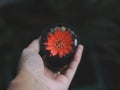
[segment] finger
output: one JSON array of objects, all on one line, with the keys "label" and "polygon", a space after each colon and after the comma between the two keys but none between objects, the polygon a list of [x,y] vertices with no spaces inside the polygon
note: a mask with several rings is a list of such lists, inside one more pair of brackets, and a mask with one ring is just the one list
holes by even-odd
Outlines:
[{"label": "finger", "polygon": [[83,46],[81,45],[79,45],[75,54],[71,63],[68,68],[65,72],[65,76],[68,78],[69,82],[71,82],[74,76],[78,66],[80,62],[83,50]]},{"label": "finger", "polygon": [[33,51],[37,53],[39,53],[40,48],[39,43],[39,39],[35,39],[35,41],[34,39],[30,45],[28,45],[27,49],[31,49]]}]

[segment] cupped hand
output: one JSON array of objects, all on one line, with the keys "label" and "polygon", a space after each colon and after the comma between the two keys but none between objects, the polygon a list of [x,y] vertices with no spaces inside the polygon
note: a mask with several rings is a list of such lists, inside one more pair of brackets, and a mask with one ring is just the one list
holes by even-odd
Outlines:
[{"label": "cupped hand", "polygon": [[9,90],[68,90],[69,87],[72,80],[74,76],[81,59],[82,54],[83,50],[83,46],[81,45],[79,45],[73,58],[72,61],[64,73],[65,74],[62,74],[54,73],[45,66],[43,62],[42,58],[39,54],[40,50],[39,40],[37,39],[33,41],[28,47],[24,49],[21,55],[21,57],[19,67],[18,73],[16,77],[11,83],[9,87]]}]

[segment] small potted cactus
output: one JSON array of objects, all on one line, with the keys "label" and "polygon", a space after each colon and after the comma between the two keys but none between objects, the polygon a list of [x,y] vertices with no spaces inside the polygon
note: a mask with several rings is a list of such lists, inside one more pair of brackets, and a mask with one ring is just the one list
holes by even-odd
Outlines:
[{"label": "small potted cactus", "polygon": [[45,30],[44,31],[41,37],[40,44],[40,53],[43,59],[46,66],[47,67],[54,72],[61,71],[64,67],[68,66],[71,61],[73,57],[77,47],[79,43],[79,35],[77,31],[78,30],[76,30],[70,26],[69,25],[59,24],[55,24],[57,25],[53,25],[49,27]]}]

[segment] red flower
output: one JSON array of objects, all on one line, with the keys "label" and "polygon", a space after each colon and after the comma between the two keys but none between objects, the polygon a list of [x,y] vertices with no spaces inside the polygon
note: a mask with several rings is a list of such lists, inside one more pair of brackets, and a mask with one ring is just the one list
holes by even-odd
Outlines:
[{"label": "red flower", "polygon": [[60,55],[58,56],[61,58],[67,54],[68,54],[72,51],[73,47],[72,49],[73,41],[72,36],[70,32],[71,31],[65,31],[67,30],[63,31],[58,28],[55,29],[57,30],[53,33],[50,32],[48,37],[47,38],[47,42],[46,42],[43,44],[47,47],[45,49],[49,51],[50,51],[50,56]]}]

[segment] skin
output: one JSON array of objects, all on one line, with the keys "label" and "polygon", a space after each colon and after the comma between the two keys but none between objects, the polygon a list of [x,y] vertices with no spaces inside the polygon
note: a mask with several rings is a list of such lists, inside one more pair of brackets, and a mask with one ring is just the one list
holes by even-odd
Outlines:
[{"label": "skin", "polygon": [[8,90],[68,90],[69,87],[72,80],[74,76],[81,59],[82,54],[83,50],[83,46],[81,45],[79,45],[75,54],[73,58],[71,63],[67,69],[64,74],[60,74],[54,73],[51,71],[46,67],[45,67],[42,59],[40,55],[39,56],[40,49],[39,44],[39,40],[37,39],[33,41],[28,47],[24,49],[21,55],[21,59],[20,60],[18,73],[16,77],[12,80],[8,88]]}]

